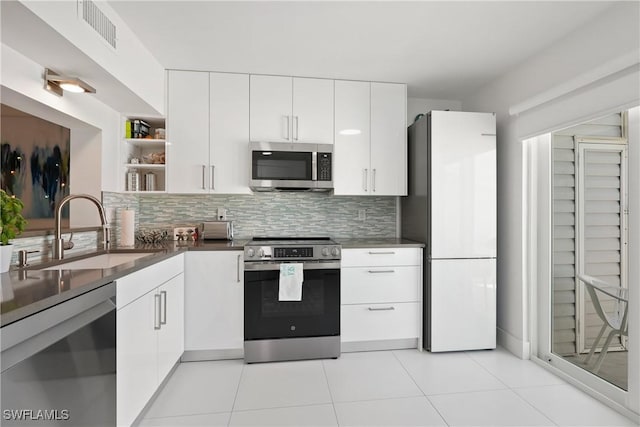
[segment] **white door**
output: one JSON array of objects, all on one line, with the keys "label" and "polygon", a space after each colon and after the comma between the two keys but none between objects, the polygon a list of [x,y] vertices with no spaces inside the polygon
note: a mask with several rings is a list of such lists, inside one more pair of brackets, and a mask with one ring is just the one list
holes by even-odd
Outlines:
[{"label": "white door", "polygon": [[210,73],[210,166],[209,170],[210,176],[208,184],[212,192],[230,194],[246,194],[250,193],[248,182],[250,161],[249,144],[249,75],[245,74],[219,73]]},{"label": "white door", "polygon": [[378,83],[371,82],[371,195],[398,196],[407,195],[407,136],[406,113],[406,85],[402,84]]},{"label": "white door", "polygon": [[201,193],[208,192],[209,146],[209,73],[203,72],[181,71],[168,71],[167,113],[167,192],[172,193]]},{"label": "white door", "polygon": [[293,104],[292,135],[294,142],[332,144],[334,140],[334,81],[327,79],[305,78],[293,78]]},{"label": "white door", "polygon": [[434,352],[482,349],[491,349],[496,347],[496,259],[475,259],[473,260],[431,260],[431,277],[430,315],[431,345],[430,350]]},{"label": "white door", "polygon": [[292,77],[279,76],[250,75],[250,140],[260,142],[266,141],[273,142],[292,142]]},{"label": "white door", "polygon": [[[186,254],[185,268],[187,281],[185,293],[185,351],[202,350],[237,350],[243,348],[244,335],[243,322],[243,289],[244,285],[243,274],[243,251],[221,251],[217,252],[203,251],[194,251]],[[213,276],[212,271],[217,272]]]},{"label": "white door", "polygon": [[161,314],[160,312],[161,325],[158,331],[158,374],[159,382],[162,382],[171,369],[180,358],[184,350],[184,274],[179,274],[159,287],[157,291],[160,295]]},{"label": "white door", "polygon": [[341,81],[335,80],[335,136],[334,159],[334,195],[364,195],[369,194],[371,187],[370,152],[370,82]]},{"label": "white door", "polygon": [[431,163],[431,187],[432,219],[431,254],[432,258],[472,258],[496,256],[497,228],[497,203],[495,114],[489,113],[479,113],[436,111],[432,113]]},{"label": "white door", "polygon": [[117,311],[117,325],[116,330],[117,349],[116,353],[117,375],[117,425],[131,425],[156,390],[158,383],[157,358],[157,332],[154,328],[154,321],[158,313],[156,291],[153,290]]}]

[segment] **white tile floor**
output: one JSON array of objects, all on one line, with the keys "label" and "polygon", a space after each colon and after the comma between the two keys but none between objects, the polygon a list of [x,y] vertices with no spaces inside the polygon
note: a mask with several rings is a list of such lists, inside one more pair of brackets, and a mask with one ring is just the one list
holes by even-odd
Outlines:
[{"label": "white tile floor", "polygon": [[526,426],[637,426],[635,422],[626,418],[556,377],[532,362],[520,360],[501,348],[493,351],[435,354],[410,350],[346,353],[336,360],[320,360],[244,365],[243,360],[181,363],[144,416],[141,426]]}]

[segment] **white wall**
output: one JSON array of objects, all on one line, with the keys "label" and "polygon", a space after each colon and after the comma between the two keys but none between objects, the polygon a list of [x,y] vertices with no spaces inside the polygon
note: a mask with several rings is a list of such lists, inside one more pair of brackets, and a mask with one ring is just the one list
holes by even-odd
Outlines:
[{"label": "white wall", "polygon": [[462,111],[462,102],[458,100],[431,99],[427,98],[410,98],[407,99],[407,125],[411,125],[414,121],[415,117],[420,113],[424,114],[433,110],[443,110]]},{"label": "white wall", "polygon": [[[1,44],[1,64],[0,83],[2,87],[2,102],[13,107],[61,125],[71,128],[72,159],[71,172],[71,189],[73,193],[84,192],[100,197],[101,189],[115,192],[117,183],[117,170],[107,165],[117,165],[119,133],[121,117],[119,113],[86,94],[74,94],[66,93],[62,98],[43,89],[42,67],[9,47]],[[84,210],[78,203],[78,208],[73,207],[71,215],[74,226],[96,225],[92,209]],[[92,215],[84,215],[88,211]]]},{"label": "white wall", "polygon": [[[615,3],[594,21],[556,43],[471,96],[462,100],[463,110],[497,112],[498,156],[498,329],[499,342],[517,355],[527,358],[531,339],[527,313],[529,292],[526,286],[526,254],[523,249],[525,238],[523,200],[523,138],[567,126],[614,111],[620,107],[629,107],[640,103],[640,73],[638,65],[640,54],[639,2],[621,2]],[[524,111],[516,116],[509,116],[509,109],[544,93],[552,95],[547,102]]]},{"label": "white wall", "polygon": [[[80,50],[149,104],[157,111],[164,115],[165,107],[164,103],[165,75],[164,69],[107,3],[103,1],[94,1],[97,5],[117,27],[117,50],[112,49],[91,27],[78,17],[77,0],[41,1],[23,1],[21,3],[68,40]],[[139,19],[146,19],[143,15]],[[135,110],[128,113],[137,113]]]}]

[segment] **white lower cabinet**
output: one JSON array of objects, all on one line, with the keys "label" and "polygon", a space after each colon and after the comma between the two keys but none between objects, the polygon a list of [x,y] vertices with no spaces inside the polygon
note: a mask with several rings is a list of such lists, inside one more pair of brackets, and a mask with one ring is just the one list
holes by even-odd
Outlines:
[{"label": "white lower cabinet", "polygon": [[422,248],[377,248],[375,249],[344,249],[341,264],[341,338],[343,351],[352,351],[417,347],[421,347],[422,326]]},{"label": "white lower cabinet", "polygon": [[186,254],[185,271],[188,284],[185,291],[185,354],[182,360],[204,360],[242,357],[244,337],[243,320],[244,273],[243,268],[243,251],[191,251]]},{"label": "white lower cabinet", "polygon": [[116,280],[117,292],[117,323],[116,334],[117,348],[116,352],[117,374],[117,425],[127,426],[133,423],[182,354],[184,345],[184,255],[181,254]]}]

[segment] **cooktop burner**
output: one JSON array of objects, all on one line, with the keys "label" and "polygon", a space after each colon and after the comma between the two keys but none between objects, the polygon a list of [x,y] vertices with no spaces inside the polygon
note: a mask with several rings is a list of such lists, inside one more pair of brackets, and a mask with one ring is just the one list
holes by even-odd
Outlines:
[{"label": "cooktop burner", "polygon": [[258,261],[306,260],[340,260],[341,250],[340,245],[328,237],[255,237],[245,245],[245,262]]}]

